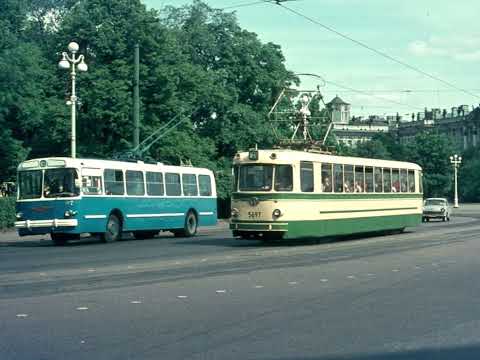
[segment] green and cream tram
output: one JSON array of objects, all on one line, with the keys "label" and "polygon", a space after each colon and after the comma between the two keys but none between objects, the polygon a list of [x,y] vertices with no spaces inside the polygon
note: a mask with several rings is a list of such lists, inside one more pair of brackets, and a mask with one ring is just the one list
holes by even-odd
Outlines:
[{"label": "green and cream tram", "polygon": [[284,149],[261,150],[237,153],[234,159],[234,190],[232,196],[231,220],[230,227],[234,235],[244,238],[275,239],[285,239],[339,235],[368,232],[399,230],[420,224],[422,216],[422,175],[420,166],[413,163],[353,157],[336,156],[328,154]]}]

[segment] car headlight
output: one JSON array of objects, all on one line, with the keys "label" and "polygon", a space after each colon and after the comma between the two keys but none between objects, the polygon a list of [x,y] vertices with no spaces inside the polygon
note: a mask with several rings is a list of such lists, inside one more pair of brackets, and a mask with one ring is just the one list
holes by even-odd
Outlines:
[{"label": "car headlight", "polygon": [[441,208],[441,211],[442,213],[445,212],[445,208]]},{"label": "car headlight", "polygon": [[275,209],[274,211],[273,209],[272,216],[275,218],[277,218],[281,216],[282,214],[281,210],[279,209]]}]

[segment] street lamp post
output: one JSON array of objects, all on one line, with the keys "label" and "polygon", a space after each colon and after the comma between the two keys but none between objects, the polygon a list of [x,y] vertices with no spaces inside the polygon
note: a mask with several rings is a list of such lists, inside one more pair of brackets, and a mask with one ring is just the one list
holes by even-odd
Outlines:
[{"label": "street lamp post", "polygon": [[454,207],[457,208],[459,207],[458,202],[458,183],[457,179],[458,175],[458,168],[460,165],[462,161],[462,157],[457,155],[457,154],[452,155],[454,156],[450,156],[450,161],[454,168]]},{"label": "street lamp post", "polygon": [[66,104],[71,106],[71,157],[74,158],[76,157],[76,104],[77,100],[76,93],[76,66],[80,72],[84,72],[88,70],[88,66],[84,61],[84,55],[79,55],[77,58],[76,55],[79,49],[79,45],[75,42],[69,42],[68,49],[71,53],[70,57],[66,52],[62,52],[62,58],[59,63],[59,67],[63,69],[70,70],[71,79],[72,83],[72,87],[70,99]]}]

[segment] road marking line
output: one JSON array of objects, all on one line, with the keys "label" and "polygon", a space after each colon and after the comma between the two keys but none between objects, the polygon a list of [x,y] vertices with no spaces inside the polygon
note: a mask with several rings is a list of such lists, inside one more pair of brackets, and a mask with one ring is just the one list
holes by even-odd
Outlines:
[{"label": "road marking line", "polygon": [[296,281],[292,281],[287,283],[290,285],[295,285],[298,283]]},{"label": "road marking line", "polygon": [[90,309],[87,307],[77,307],[76,310],[80,311],[84,311]]},{"label": "road marking line", "polygon": [[216,290],[216,292],[217,294],[226,293],[226,290],[224,289],[219,289],[221,290]]},{"label": "road marking line", "polygon": [[90,272],[94,272],[97,270],[95,269],[89,269],[86,271]]},{"label": "road marking line", "polygon": [[355,276],[354,275],[350,275],[346,277],[349,279],[355,279]]},{"label": "road marking line", "polygon": [[392,272],[399,272],[399,269],[392,269]]},{"label": "road marking line", "polygon": [[262,285],[255,285],[255,288],[258,289],[264,288],[264,286]]},{"label": "road marking line", "polygon": [[205,262],[209,259],[205,258],[201,260],[201,262]]},{"label": "road marking line", "polygon": [[374,276],[376,275],[372,273],[368,273],[367,276]]},{"label": "road marking line", "polygon": [[177,298],[182,299],[186,299],[189,297],[185,295],[178,295]]},{"label": "road marking line", "polygon": [[325,278],[320,279],[321,282],[328,282],[329,280]]},{"label": "road marking line", "polygon": [[19,318],[24,318],[28,317],[28,314],[22,313],[18,314],[16,314],[16,317]]}]

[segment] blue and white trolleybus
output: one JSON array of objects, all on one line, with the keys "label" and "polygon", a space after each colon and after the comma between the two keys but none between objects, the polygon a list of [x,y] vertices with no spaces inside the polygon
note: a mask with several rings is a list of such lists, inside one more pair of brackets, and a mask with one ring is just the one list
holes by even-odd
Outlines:
[{"label": "blue and white trolleybus", "polygon": [[18,166],[17,219],[15,225],[20,235],[49,234],[56,245],[63,245],[69,240],[79,238],[82,233],[98,234],[106,242],[118,241],[124,232],[132,232],[136,238],[152,237],[160,231],[171,231],[177,236],[192,236],[196,234],[198,226],[217,224],[216,188],[214,176],[211,170],[187,166],[171,166],[160,163],[150,164],[139,161],[133,162],[55,157],[29,160],[22,163]]}]

